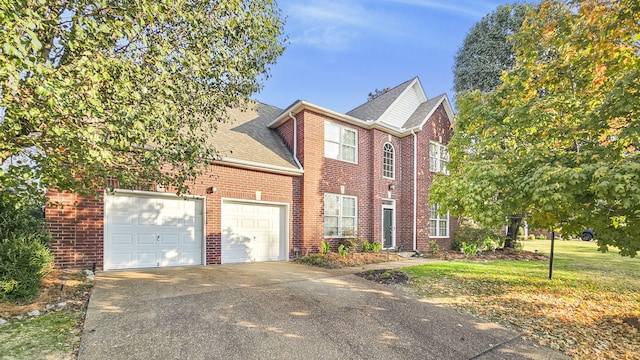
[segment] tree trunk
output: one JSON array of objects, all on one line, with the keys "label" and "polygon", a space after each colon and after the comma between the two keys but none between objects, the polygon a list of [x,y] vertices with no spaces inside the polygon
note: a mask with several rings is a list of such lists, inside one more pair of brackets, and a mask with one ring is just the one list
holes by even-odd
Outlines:
[{"label": "tree trunk", "polygon": [[516,240],[518,235],[518,231],[522,223],[523,219],[521,216],[514,215],[510,217],[511,223],[507,230],[507,234],[504,247],[507,248],[514,248]]}]

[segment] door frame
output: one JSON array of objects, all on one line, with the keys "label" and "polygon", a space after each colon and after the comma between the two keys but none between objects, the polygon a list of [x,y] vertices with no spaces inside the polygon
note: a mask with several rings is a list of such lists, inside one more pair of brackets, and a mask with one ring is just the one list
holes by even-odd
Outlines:
[{"label": "door frame", "polygon": [[107,219],[107,196],[132,196],[156,198],[171,198],[175,199],[184,198],[202,202],[202,223],[200,243],[201,253],[201,263],[195,266],[207,266],[206,241],[206,221],[207,217],[206,200],[206,196],[192,195],[178,195],[174,193],[168,193],[151,191],[133,190],[116,188],[112,190],[105,189],[103,193],[103,244],[102,248],[103,252],[102,267],[102,271],[107,271],[112,269],[106,268],[106,262],[107,252],[109,249],[107,238],[109,225]]},{"label": "door frame", "polygon": [[[390,199],[382,199],[381,223],[382,231],[382,237],[381,241],[382,243],[383,249],[392,249],[396,247],[396,200]],[[384,235],[385,231],[384,226],[384,213],[385,209],[392,210],[391,229],[391,247],[384,247]]]}]

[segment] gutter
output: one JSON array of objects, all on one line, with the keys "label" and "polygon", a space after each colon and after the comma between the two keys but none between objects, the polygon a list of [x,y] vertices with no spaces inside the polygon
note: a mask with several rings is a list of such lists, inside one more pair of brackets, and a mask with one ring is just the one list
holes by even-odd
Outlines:
[{"label": "gutter", "polygon": [[412,223],[413,231],[413,251],[417,251],[417,136],[413,128],[410,133],[413,135],[414,144],[413,149],[413,211],[413,225]]},{"label": "gutter", "polygon": [[293,123],[294,134],[293,135],[293,155],[295,163],[296,163],[300,170],[304,170],[297,156],[297,120],[293,115],[291,111],[288,114],[291,119],[292,119]]},{"label": "gutter", "polygon": [[220,158],[212,163],[216,164],[226,165],[252,170],[267,171],[269,172],[286,175],[291,175],[298,176],[303,175],[304,171],[301,169],[290,168],[279,166],[260,163],[236,159],[230,158]]}]

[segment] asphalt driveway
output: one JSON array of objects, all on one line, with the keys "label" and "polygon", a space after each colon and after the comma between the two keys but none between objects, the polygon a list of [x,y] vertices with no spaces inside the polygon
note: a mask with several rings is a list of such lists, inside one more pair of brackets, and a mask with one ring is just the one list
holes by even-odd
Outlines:
[{"label": "asphalt driveway", "polygon": [[286,262],[199,267],[169,268],[142,271],[98,273],[87,313],[78,359],[386,359],[565,359],[559,353],[524,340],[514,331],[424,301],[400,289],[370,282],[351,274],[361,269],[327,270]]}]

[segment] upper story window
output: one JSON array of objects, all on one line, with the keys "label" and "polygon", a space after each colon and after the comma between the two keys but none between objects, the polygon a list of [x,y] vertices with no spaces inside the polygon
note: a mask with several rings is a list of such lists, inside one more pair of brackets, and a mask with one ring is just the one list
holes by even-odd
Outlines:
[{"label": "upper story window", "polygon": [[441,216],[439,213],[438,205],[433,203],[430,207],[429,218],[430,218],[429,235],[431,237],[449,237],[449,219],[448,212]]},{"label": "upper story window", "polygon": [[449,155],[446,146],[439,143],[434,142],[430,142],[430,148],[429,155],[430,159],[429,166],[429,170],[433,172],[439,172],[448,175],[447,165],[449,161]]},{"label": "upper story window", "polygon": [[329,121],[325,121],[324,146],[325,157],[355,163],[357,163],[357,130],[340,125]]},{"label": "upper story window", "polygon": [[384,144],[383,151],[383,177],[393,179],[395,173],[394,169],[395,159],[395,154],[393,146],[388,142]]},{"label": "upper story window", "polygon": [[344,195],[325,193],[324,198],[324,237],[339,237],[352,236],[357,234],[356,228],[357,220],[357,197]]}]

